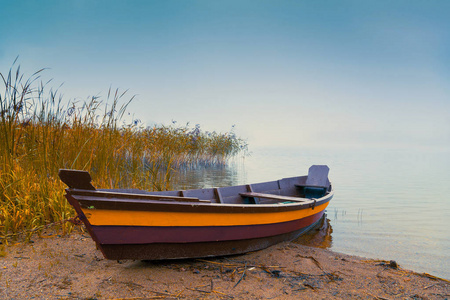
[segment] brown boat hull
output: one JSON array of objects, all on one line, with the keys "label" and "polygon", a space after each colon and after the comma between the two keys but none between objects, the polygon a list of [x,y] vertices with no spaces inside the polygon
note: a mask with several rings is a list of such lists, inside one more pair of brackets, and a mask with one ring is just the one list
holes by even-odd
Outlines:
[{"label": "brown boat hull", "polygon": [[208,242],[182,243],[162,243],[140,244],[103,244],[99,246],[106,259],[117,260],[135,259],[140,260],[160,260],[173,259],[196,258],[233,255],[246,253],[263,249],[284,241],[289,241],[295,239],[315,226],[323,215],[322,212],[317,220],[308,226],[294,231],[269,237],[250,239],[226,241]]}]

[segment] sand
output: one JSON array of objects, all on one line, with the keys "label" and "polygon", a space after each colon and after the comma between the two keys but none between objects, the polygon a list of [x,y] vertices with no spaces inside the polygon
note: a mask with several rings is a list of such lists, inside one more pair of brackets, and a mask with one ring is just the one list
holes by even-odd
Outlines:
[{"label": "sand", "polygon": [[264,250],[236,256],[228,257],[155,262],[135,261],[113,261],[104,259],[92,240],[86,233],[75,232],[67,236],[35,237],[32,243],[21,243],[3,248],[0,259],[0,299],[450,299],[450,283],[446,280],[397,268],[394,263],[366,259],[288,242],[276,245]]}]

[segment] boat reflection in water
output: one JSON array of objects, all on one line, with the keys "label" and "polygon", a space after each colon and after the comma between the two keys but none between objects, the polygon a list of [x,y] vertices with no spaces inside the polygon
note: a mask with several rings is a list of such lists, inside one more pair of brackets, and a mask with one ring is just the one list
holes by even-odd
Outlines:
[{"label": "boat reflection in water", "polygon": [[326,212],[321,219],[314,228],[309,231],[293,241],[295,243],[307,246],[328,249],[332,247],[332,234],[333,230],[330,221],[327,217]]}]

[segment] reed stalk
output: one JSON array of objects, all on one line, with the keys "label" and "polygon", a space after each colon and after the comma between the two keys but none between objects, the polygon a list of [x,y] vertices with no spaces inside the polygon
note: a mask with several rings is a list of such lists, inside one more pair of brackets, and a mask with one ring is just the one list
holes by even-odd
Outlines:
[{"label": "reed stalk", "polygon": [[[65,102],[58,90],[49,89],[41,80],[40,75],[43,70],[38,71],[28,78],[24,78],[19,66],[14,69],[14,65],[6,74],[0,73],[2,81],[0,90],[0,238],[23,231],[33,231],[47,224],[60,221],[74,216],[74,212],[63,196],[65,186],[57,176],[58,170],[62,168],[88,170],[94,179],[93,185],[105,188],[135,188],[149,190],[163,190],[170,189],[173,183],[174,174],[180,167],[209,164],[224,164],[230,157],[247,148],[246,143],[232,132],[223,134],[203,132],[198,124],[193,128],[187,126],[156,126],[144,128],[136,121],[125,123],[123,118],[133,97],[126,99],[126,91],[110,90],[105,101],[98,97],[92,97],[81,103],[71,101]],[[68,222],[60,226],[63,232],[70,231],[73,227]]]}]

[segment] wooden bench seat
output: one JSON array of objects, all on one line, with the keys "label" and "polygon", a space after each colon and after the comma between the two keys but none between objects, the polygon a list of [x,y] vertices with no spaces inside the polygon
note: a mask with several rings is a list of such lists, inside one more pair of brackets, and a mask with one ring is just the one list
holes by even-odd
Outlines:
[{"label": "wooden bench seat", "polygon": [[301,184],[295,184],[295,187],[300,189],[300,194],[304,195],[306,199],[307,198],[320,198],[324,196],[330,187],[330,183],[328,179],[329,168],[325,165],[314,165],[309,168],[308,176],[306,182]]},{"label": "wooden bench seat", "polygon": [[255,198],[253,197],[259,198],[263,198],[276,200],[285,201],[303,202],[307,202],[312,200],[310,199],[300,198],[298,197],[286,196],[270,194],[258,193],[253,192],[249,192],[247,193],[240,193],[241,196],[246,197],[250,197]]}]

